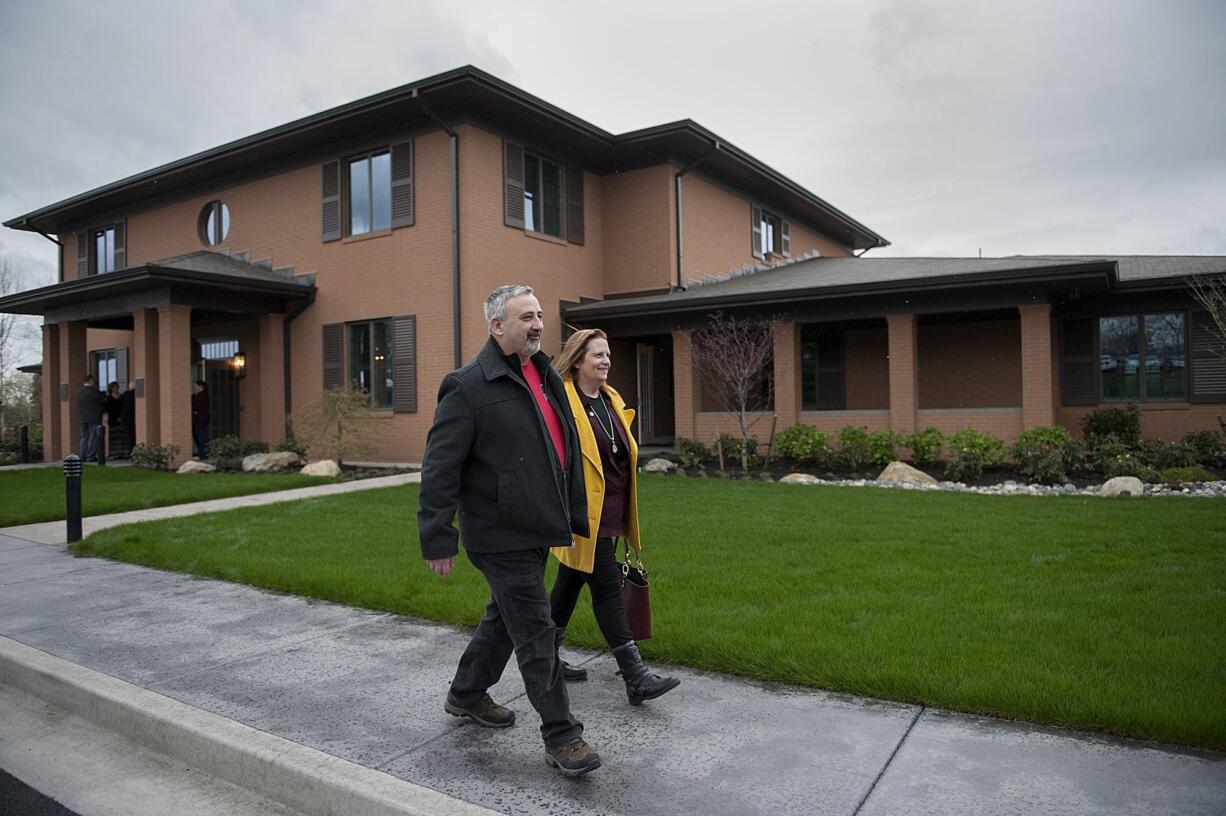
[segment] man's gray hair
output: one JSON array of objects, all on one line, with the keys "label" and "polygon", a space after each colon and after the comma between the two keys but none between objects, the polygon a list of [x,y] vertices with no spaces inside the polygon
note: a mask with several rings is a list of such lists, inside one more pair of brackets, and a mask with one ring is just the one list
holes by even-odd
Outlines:
[{"label": "man's gray hair", "polygon": [[494,319],[505,321],[507,317],[507,303],[512,299],[524,295],[534,294],[533,288],[528,286],[511,284],[498,287],[486,299],[484,309],[487,325]]}]

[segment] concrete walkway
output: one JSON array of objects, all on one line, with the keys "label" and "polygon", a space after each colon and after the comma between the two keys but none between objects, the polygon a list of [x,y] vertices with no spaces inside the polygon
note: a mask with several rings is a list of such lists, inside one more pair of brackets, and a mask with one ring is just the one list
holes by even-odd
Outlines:
[{"label": "concrete walkway", "polygon": [[[664,698],[631,709],[610,655],[565,650],[568,660],[588,666],[592,681],[570,686],[572,705],[605,766],[580,780],[565,780],[543,763],[538,724],[513,663],[491,694],[517,710],[520,720],[511,730],[480,729],[443,713],[442,698],[469,633],[462,629],[67,553],[50,530],[10,529],[0,535],[0,680],[106,714],[108,728],[132,728],[159,747],[176,744],[194,760],[214,762],[208,771],[306,813],[487,812],[542,814],[1041,814],[1220,814],[1226,812],[1226,756],[1114,740],[1051,729],[672,668],[683,684]],[[141,520],[285,498],[284,493],[140,513]],[[351,796],[377,789],[382,799],[339,805],[325,796]],[[133,520],[132,514],[92,519],[93,529]]]}]

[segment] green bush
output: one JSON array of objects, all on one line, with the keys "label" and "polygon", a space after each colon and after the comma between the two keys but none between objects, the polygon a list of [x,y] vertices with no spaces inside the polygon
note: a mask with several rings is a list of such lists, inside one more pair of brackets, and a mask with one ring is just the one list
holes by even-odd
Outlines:
[{"label": "green bush", "polygon": [[903,445],[905,439],[902,435],[892,431],[877,431],[869,434],[868,440],[869,460],[878,465],[887,465],[899,459],[897,448]]},{"label": "green bush", "polygon": [[1093,459],[1095,467],[1106,480],[1120,476],[1133,476],[1147,482],[1156,482],[1159,475],[1142,460],[1134,448],[1113,437],[1108,437],[1098,441],[1093,449]]},{"label": "green bush", "polygon": [[1203,430],[1186,434],[1179,442],[1192,451],[1198,463],[1204,465],[1218,465],[1226,460],[1226,446],[1220,433],[1210,430]]},{"label": "green bush", "polygon": [[681,437],[676,437],[674,445],[681,466],[687,468],[699,467],[713,458],[714,454],[705,444],[698,440]]},{"label": "green bush", "polygon": [[158,446],[142,444],[136,444],[130,454],[131,464],[136,467],[159,470],[168,470],[171,462],[176,458],[182,449],[176,445],[168,445]]},{"label": "green bush", "polygon": [[1112,437],[1133,448],[1139,446],[1141,439],[1140,412],[1137,404],[1132,403],[1121,409],[1111,408],[1102,408],[1092,411],[1083,418],[1082,424],[1083,434],[1092,448],[1098,440]]},{"label": "green bush", "polygon": [[1005,445],[1002,439],[991,434],[985,433],[973,428],[966,428],[955,433],[949,438],[948,451],[945,469],[945,478],[958,481],[980,477],[985,468],[997,466],[1002,462],[1005,454]]},{"label": "green bush", "polygon": [[[717,443],[722,453],[725,466],[740,466],[741,460],[741,438],[725,432],[720,434]],[[746,439],[748,465],[752,468],[762,464],[762,459],[757,453],[758,440],[752,436]]]},{"label": "green bush", "polygon": [[1047,484],[1061,484],[1068,481],[1068,471],[1065,460],[1065,448],[1072,443],[1073,439],[1070,433],[1061,426],[1035,427],[1024,431],[1010,448],[1010,457],[1017,467],[1020,474],[1030,481],[1035,481]]},{"label": "green bush", "polygon": [[1185,483],[1215,481],[1215,476],[1203,467],[1198,466],[1190,467],[1176,467],[1164,469],[1159,473],[1159,477],[1162,482],[1173,485],[1181,485]]},{"label": "green bush", "polygon": [[243,440],[235,435],[225,435],[210,441],[208,447],[208,460],[221,470],[241,470],[243,458],[249,455],[269,452],[269,447],[267,443],[254,440]]},{"label": "green bush", "polygon": [[1180,443],[1172,443],[1155,440],[1146,440],[1141,443],[1138,453],[1142,461],[1149,467],[1159,471],[1171,468],[1181,468],[1193,466],[1197,464],[1196,454],[1194,450]]},{"label": "green bush", "polygon": [[845,426],[839,434],[839,447],[836,457],[838,464],[853,472],[859,472],[868,464],[871,458],[871,453],[869,445],[869,431],[865,428],[857,428],[850,426]]},{"label": "green bush", "polygon": [[273,447],[273,450],[279,452],[291,452],[295,453],[304,459],[306,458],[307,448],[304,442],[296,439],[286,439]]},{"label": "green bush", "polygon": [[774,438],[774,446],[781,456],[801,463],[812,462],[821,464],[826,461],[830,453],[827,434],[807,424],[798,423],[776,434]]},{"label": "green bush", "polygon": [[936,461],[939,457],[944,440],[944,436],[939,429],[929,426],[920,431],[905,437],[902,444],[911,450],[912,455],[911,459],[914,464],[930,464]]}]

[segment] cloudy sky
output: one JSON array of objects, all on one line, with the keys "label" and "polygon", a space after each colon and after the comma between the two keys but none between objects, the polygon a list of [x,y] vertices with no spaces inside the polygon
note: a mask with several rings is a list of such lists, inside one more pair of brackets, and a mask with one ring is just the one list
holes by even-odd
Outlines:
[{"label": "cloudy sky", "polygon": [[[879,256],[1059,254],[1226,254],[1226,3],[1219,0],[1030,0],[1010,3],[967,0],[816,0],[785,2],[508,2],[496,0],[258,0],[113,0],[109,3],[0,0],[0,221],[165,162],[460,65],[473,64],[612,133],[691,117],[893,241]],[[0,251],[23,270],[26,287],[54,282],[55,247],[40,236],[0,229]]]}]

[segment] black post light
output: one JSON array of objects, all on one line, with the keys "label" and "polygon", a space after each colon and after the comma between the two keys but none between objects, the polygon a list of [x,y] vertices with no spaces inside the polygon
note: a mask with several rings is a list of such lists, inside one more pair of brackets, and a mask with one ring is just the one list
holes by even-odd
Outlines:
[{"label": "black post light", "polygon": [[76,454],[70,454],[64,458],[63,466],[66,489],[66,502],[67,542],[72,543],[80,540],[82,536],[82,463],[80,457]]}]

